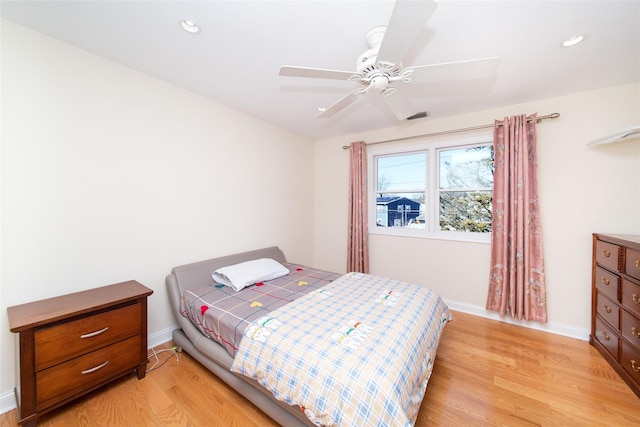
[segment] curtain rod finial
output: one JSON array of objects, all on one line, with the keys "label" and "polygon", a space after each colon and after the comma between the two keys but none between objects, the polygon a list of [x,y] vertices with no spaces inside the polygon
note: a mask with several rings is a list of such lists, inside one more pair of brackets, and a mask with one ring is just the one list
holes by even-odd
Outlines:
[{"label": "curtain rod finial", "polygon": [[554,119],[559,117],[560,115],[560,113],[556,113],[558,112],[554,113],[538,117],[537,121],[538,123],[545,119]]}]

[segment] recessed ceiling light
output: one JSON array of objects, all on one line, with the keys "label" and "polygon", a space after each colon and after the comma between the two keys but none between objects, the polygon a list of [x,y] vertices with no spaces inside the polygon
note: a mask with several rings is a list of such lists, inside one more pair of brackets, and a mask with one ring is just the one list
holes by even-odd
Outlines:
[{"label": "recessed ceiling light", "polygon": [[583,35],[575,35],[561,43],[563,47],[569,47],[574,46],[578,44],[584,40],[585,36]]},{"label": "recessed ceiling light", "polygon": [[199,33],[200,29],[198,25],[194,22],[190,20],[182,20],[180,23],[182,29],[189,33],[194,34]]}]

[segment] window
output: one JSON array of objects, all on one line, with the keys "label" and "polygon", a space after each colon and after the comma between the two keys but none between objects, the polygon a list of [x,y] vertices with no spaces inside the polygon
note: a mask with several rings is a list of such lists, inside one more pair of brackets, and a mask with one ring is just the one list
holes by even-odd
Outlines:
[{"label": "window", "polygon": [[485,138],[463,141],[433,141],[404,149],[378,148],[369,150],[369,173],[370,233],[480,241],[489,241],[491,229],[491,212],[494,154],[491,139]]},{"label": "window", "polygon": [[383,156],[376,157],[375,164],[376,172],[376,226],[387,227],[405,227],[420,215],[420,207],[424,205],[424,199],[426,180],[426,158],[423,152]]},{"label": "window", "polygon": [[491,209],[493,178],[493,146],[488,144],[479,146],[438,150],[439,172],[438,186],[439,214],[439,226],[441,230],[467,232],[489,233],[491,229]]}]

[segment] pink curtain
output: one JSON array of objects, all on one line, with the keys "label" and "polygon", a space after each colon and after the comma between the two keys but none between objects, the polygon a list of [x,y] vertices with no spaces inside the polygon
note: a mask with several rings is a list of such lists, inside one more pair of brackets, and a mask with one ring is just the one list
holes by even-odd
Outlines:
[{"label": "pink curtain", "polygon": [[541,227],[537,191],[537,156],[536,151],[537,137],[536,128],[537,114],[527,117],[523,115],[505,118],[503,122],[495,122],[494,133],[495,167],[494,179],[492,237],[490,281],[486,309],[499,312],[501,316],[509,315],[514,318],[543,322],[547,322],[546,293]]},{"label": "pink curtain", "polygon": [[369,273],[368,231],[367,220],[367,169],[366,144],[362,141],[351,143],[350,150],[349,191],[348,214],[348,235],[347,268],[348,272],[356,271],[365,273]]}]

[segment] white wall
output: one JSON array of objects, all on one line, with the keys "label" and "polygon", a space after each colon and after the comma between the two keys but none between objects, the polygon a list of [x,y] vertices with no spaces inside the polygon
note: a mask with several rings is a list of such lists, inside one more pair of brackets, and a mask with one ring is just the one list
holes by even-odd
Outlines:
[{"label": "white wall", "polygon": [[[561,118],[545,121],[538,125],[539,185],[548,296],[548,325],[529,324],[529,326],[587,339],[590,326],[591,236],[593,232],[640,234],[640,138],[616,144],[587,147],[588,141],[626,127],[640,124],[640,82],[490,110],[443,119],[428,119],[391,129],[315,142],[316,187],[315,264],[326,269],[342,271],[346,268],[346,246],[348,179],[348,151],[340,147],[358,139],[371,142],[493,123],[494,119],[520,114],[537,112],[542,115],[559,111]],[[490,317],[496,317],[484,310],[487,292],[490,245],[436,240],[370,235],[371,272],[423,284],[436,289],[454,308]],[[461,139],[481,132],[458,134]],[[411,140],[400,144],[415,144],[417,140]]]},{"label": "white wall", "polygon": [[308,140],[155,79],[2,20],[1,270],[0,279],[0,403],[13,403],[15,337],[9,330],[5,307],[134,278],[155,291],[149,300],[149,334],[156,334],[176,324],[165,294],[165,278],[172,266],[262,246],[279,245],[298,262],[312,264],[313,216],[313,144]]}]

